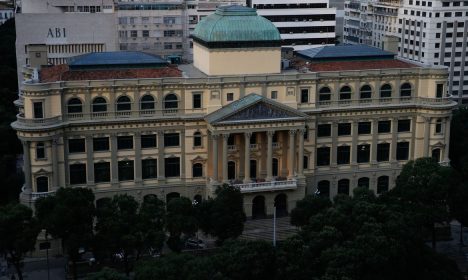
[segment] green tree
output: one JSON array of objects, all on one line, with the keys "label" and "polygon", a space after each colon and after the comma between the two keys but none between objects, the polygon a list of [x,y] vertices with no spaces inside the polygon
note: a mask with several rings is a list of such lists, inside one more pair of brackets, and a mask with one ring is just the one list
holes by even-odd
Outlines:
[{"label": "green tree", "polygon": [[215,193],[216,197],[202,202],[199,208],[199,214],[200,228],[206,233],[217,237],[218,244],[222,244],[227,239],[232,238],[236,238],[242,234],[246,217],[243,208],[243,197],[239,189],[228,185],[224,185],[217,188]]},{"label": "green tree", "polygon": [[137,244],[140,237],[135,235],[135,225],[137,225],[139,221],[138,216],[138,210],[139,204],[133,197],[126,194],[121,195],[115,195],[112,199],[108,198],[103,200],[97,210],[97,222],[95,227],[96,235],[96,245],[102,253],[103,252],[112,257],[116,255],[121,256],[123,263],[124,263],[126,275],[128,276],[130,271],[130,263],[129,256],[133,254],[137,248]]},{"label": "green tree", "polygon": [[461,175],[460,176],[458,172],[457,175],[452,177],[450,184],[449,196],[448,201],[450,216],[455,219],[460,223],[460,236],[459,234],[460,241],[460,245],[464,245],[463,236],[463,227],[468,224],[468,185],[464,182],[467,182],[463,179],[467,177]]},{"label": "green tree", "polygon": [[128,280],[128,278],[124,275],[120,273],[113,269],[106,267],[105,266],[102,270],[87,277],[87,280]]},{"label": "green tree", "polygon": [[172,253],[164,256],[155,260],[145,261],[141,262],[136,266],[135,271],[135,280],[158,280],[162,279],[167,280],[174,280],[187,279],[185,278],[187,267],[186,269],[187,264],[195,258],[191,255],[185,254],[176,254]]},{"label": "green tree", "polygon": [[167,243],[171,250],[176,252],[180,252],[181,248],[181,240],[180,238],[182,233],[188,236],[193,236],[198,229],[198,226],[196,214],[194,207],[191,200],[185,197],[181,197],[179,198],[175,198],[170,201],[167,206],[166,224],[166,228],[170,235]]},{"label": "green tree", "polygon": [[439,165],[436,161],[431,158],[420,158],[414,161],[410,161],[404,165],[400,174],[396,182],[396,187],[390,193],[399,198],[405,203],[411,206],[414,216],[418,218],[415,222],[419,223],[423,226],[428,229],[432,237],[432,247],[435,248],[436,244],[436,223],[442,223],[448,221],[449,214],[447,208],[447,204],[449,189],[449,184],[452,171],[450,168]]},{"label": "green tree", "polygon": [[298,201],[295,208],[291,212],[291,224],[300,227],[304,226],[309,223],[309,218],[330,207],[331,207],[331,201],[327,198],[315,195],[307,195],[306,197]]},{"label": "green tree", "polygon": [[34,217],[31,209],[21,204],[8,204],[0,208],[0,253],[6,257],[7,261],[15,267],[19,279],[22,280],[23,278],[22,272],[23,260],[26,253],[35,249],[35,244],[40,228],[37,221]]},{"label": "green tree", "polygon": [[76,268],[76,263],[80,258],[80,248],[87,248],[92,244],[93,236],[93,222],[95,213],[94,200],[94,194],[90,189],[78,188],[60,188],[55,195],[41,198],[36,201],[36,214],[42,227],[46,230],[46,234],[50,234],[55,238],[61,239],[63,248],[65,248],[67,254],[72,264],[73,279],[77,279]]}]

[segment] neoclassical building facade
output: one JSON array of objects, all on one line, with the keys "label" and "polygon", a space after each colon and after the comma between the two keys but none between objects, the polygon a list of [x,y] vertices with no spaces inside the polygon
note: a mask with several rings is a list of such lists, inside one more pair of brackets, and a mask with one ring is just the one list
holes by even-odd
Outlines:
[{"label": "neoclassical building facade", "polygon": [[[165,201],[178,196],[201,200],[214,195],[215,187],[225,183],[239,187],[244,196],[246,216],[259,217],[272,214],[274,206],[284,214],[295,207],[295,203],[307,194],[317,194],[332,197],[339,193],[350,194],[356,186],[365,186],[379,193],[392,188],[403,164],[419,157],[431,156],[442,163],[448,163],[448,150],[451,110],[456,104],[445,96],[447,73],[444,68],[429,68],[393,59],[366,61],[298,62],[296,69],[281,70],[279,34],[276,28],[249,8],[232,6],[218,9],[215,20],[209,16],[194,31],[194,65],[171,66],[157,58],[142,53],[120,52],[85,55],[70,61],[69,65],[42,68],[37,76],[34,69],[26,68],[20,98],[17,102],[20,112],[13,126],[23,144],[25,183],[21,196],[21,202],[30,205],[39,197],[51,195],[60,187],[79,187],[93,189],[97,200],[120,193],[127,193],[139,199],[152,194]],[[257,26],[256,32],[249,32],[239,26],[239,19],[245,24]],[[220,32],[215,34],[205,31],[209,27]],[[334,64],[336,69],[319,70]]]}]

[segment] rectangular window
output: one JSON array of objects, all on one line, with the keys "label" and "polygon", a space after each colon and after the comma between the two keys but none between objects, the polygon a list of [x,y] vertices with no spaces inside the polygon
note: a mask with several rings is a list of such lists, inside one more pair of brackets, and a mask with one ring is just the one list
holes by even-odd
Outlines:
[{"label": "rectangular window", "polygon": [[68,152],[71,153],[81,153],[85,152],[85,139],[81,138],[83,139],[69,139],[68,142]]},{"label": "rectangular window", "polygon": [[180,140],[179,133],[168,133],[164,134],[164,146],[167,147],[178,147],[180,144]]},{"label": "rectangular window", "polygon": [[108,151],[109,149],[109,138],[107,137],[96,137],[98,138],[93,138],[93,151]]},{"label": "rectangular window", "polygon": [[381,143],[377,145],[377,161],[380,162],[385,161],[389,161],[390,145],[389,143]]},{"label": "rectangular window", "polygon": [[328,147],[320,147],[322,148],[317,148],[317,166],[325,166],[330,165],[330,148]]},{"label": "rectangular window", "polygon": [[95,183],[108,182],[110,182],[110,163],[108,162],[101,162],[97,163],[94,163],[94,167]]},{"label": "rectangular window", "polygon": [[72,164],[69,166],[70,182],[71,185],[78,184],[86,184],[86,164],[80,164],[82,163],[78,164]]},{"label": "rectangular window", "polygon": [[165,177],[169,178],[170,177],[179,177],[180,175],[180,158],[176,157],[172,158],[165,158]]},{"label": "rectangular window", "polygon": [[358,125],[358,134],[370,134],[371,132],[371,122],[359,122]]},{"label": "rectangular window", "polygon": [[379,121],[378,124],[378,133],[390,133],[391,131],[391,121],[389,120],[385,120],[387,121]]},{"label": "rectangular window", "polygon": [[157,160],[155,159],[146,159],[142,160],[142,178],[144,179],[148,179],[157,178]]},{"label": "rectangular window", "polygon": [[145,38],[149,37],[149,30],[143,30],[142,33],[142,37],[147,37]]},{"label": "rectangular window", "polygon": [[278,92],[276,91],[271,91],[271,99],[277,99],[277,96]]},{"label": "rectangular window", "polygon": [[309,90],[307,89],[301,89],[301,103],[308,103],[309,101]]},{"label": "rectangular window", "polygon": [[37,142],[36,145],[36,159],[45,159],[45,146],[44,142]]},{"label": "rectangular window", "polygon": [[141,135],[141,148],[153,148],[157,146],[156,134],[149,134],[147,135]]},{"label": "rectangular window", "polygon": [[43,102],[33,102],[33,108],[34,118],[44,118],[43,109]]},{"label": "rectangular window", "polygon": [[357,148],[357,162],[360,163],[365,163],[369,162],[370,158],[370,145],[368,144],[364,144],[362,145],[358,145]]},{"label": "rectangular window", "polygon": [[324,137],[331,136],[331,124],[319,124],[317,127],[317,137]]},{"label": "rectangular window", "polygon": [[133,149],[133,136],[118,136],[117,139],[117,146],[118,150],[129,149]]},{"label": "rectangular window", "polygon": [[339,123],[338,126],[338,136],[352,135],[351,134],[351,123]]},{"label": "rectangular window", "polygon": [[411,129],[411,120],[409,119],[405,119],[407,120],[398,120],[398,132],[409,132]]},{"label": "rectangular window", "polygon": [[337,164],[349,164],[350,162],[350,146],[341,146],[337,148]]},{"label": "rectangular window", "polygon": [[136,38],[138,33],[137,32],[136,30],[131,30],[130,34],[132,38]]},{"label": "rectangular window", "polygon": [[234,94],[232,93],[227,93],[227,97],[226,98],[228,102],[235,100],[234,99]]},{"label": "rectangular window", "polygon": [[118,175],[119,181],[129,181],[134,179],[134,161],[130,160],[125,160],[127,161],[119,161],[118,164]]},{"label": "rectangular window", "polygon": [[436,98],[442,98],[443,96],[443,91],[444,85],[442,84],[437,84],[436,89]]},{"label": "rectangular window", "polygon": [[397,144],[396,159],[399,160],[408,160],[409,150],[409,142],[400,142],[398,143]]},{"label": "rectangular window", "polygon": [[192,97],[193,99],[193,108],[196,109],[200,109],[202,106],[202,98],[201,93],[194,93]]}]

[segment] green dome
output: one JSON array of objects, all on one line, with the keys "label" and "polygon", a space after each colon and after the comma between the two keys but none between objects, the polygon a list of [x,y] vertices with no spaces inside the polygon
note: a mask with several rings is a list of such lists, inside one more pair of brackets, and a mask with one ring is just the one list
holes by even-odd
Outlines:
[{"label": "green dome", "polygon": [[258,15],[255,9],[247,7],[234,5],[222,6],[217,9],[216,12],[206,17],[201,21],[197,25],[192,36],[194,40],[201,43],[228,42],[274,42],[279,43],[281,39],[278,29],[267,19]]}]

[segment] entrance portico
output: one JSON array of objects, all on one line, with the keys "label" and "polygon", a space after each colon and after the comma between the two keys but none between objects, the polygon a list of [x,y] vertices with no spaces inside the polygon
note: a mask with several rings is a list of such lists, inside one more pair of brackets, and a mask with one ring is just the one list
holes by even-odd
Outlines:
[{"label": "entrance portico", "polygon": [[[304,134],[307,115],[287,106],[255,94],[251,94],[214,112],[206,117],[211,135],[211,148],[209,157],[212,164],[210,177],[212,186],[226,183],[240,187],[242,193],[251,193],[268,191],[297,189],[299,179],[303,178]],[[221,164],[218,163],[221,156]]]}]

